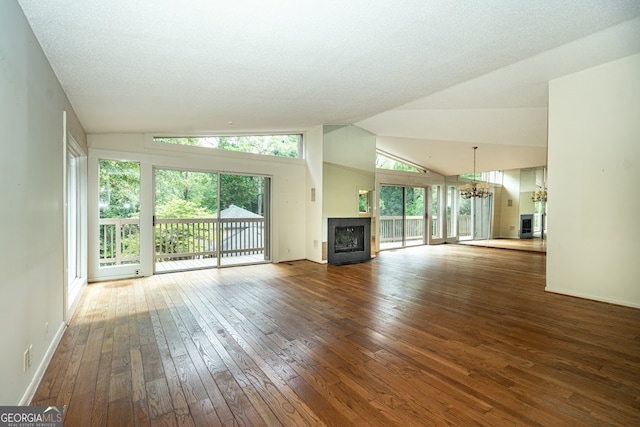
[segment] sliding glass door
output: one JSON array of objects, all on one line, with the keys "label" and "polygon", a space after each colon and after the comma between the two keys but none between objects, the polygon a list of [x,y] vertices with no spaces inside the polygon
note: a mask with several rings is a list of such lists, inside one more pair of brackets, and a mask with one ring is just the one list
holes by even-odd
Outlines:
[{"label": "sliding glass door", "polygon": [[459,199],[458,226],[458,240],[482,240],[490,238],[491,234],[492,204],[492,196],[491,194],[486,198]]},{"label": "sliding glass door", "polygon": [[154,235],[155,253],[155,273],[264,262],[270,259],[268,223],[270,178],[266,177],[237,174],[224,174],[162,169],[157,168],[154,173],[155,193]]},{"label": "sliding glass door", "polygon": [[381,250],[408,246],[425,244],[425,188],[384,185],[380,188],[380,208],[380,226],[379,233]]}]

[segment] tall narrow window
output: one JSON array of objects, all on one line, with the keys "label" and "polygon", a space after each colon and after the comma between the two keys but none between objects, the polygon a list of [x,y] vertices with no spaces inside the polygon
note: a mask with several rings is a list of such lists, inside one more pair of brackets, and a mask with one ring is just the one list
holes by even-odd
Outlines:
[{"label": "tall narrow window", "polygon": [[104,267],[140,263],[140,225],[139,221],[140,207],[140,164],[136,162],[128,162],[112,160],[99,160],[99,266]]},{"label": "tall narrow window", "polygon": [[431,213],[431,234],[432,238],[442,238],[442,219],[440,213],[440,201],[441,197],[440,190],[441,187],[437,185],[432,186]]},{"label": "tall narrow window", "polygon": [[70,150],[67,153],[67,245],[67,280],[69,284],[72,284],[78,276],[79,266],[79,258],[78,254],[79,244],[78,238],[79,234],[79,207],[78,200],[79,180],[77,160]]},{"label": "tall narrow window", "polygon": [[456,203],[457,201],[457,194],[456,187],[452,186],[447,186],[446,201],[446,236],[449,238],[457,236],[458,227]]},{"label": "tall narrow window", "polygon": [[82,287],[86,282],[87,276],[87,269],[86,246],[87,242],[86,229],[86,181],[87,177],[86,166],[86,157],[81,150],[71,135],[67,135],[65,170],[66,187],[65,196],[66,237],[65,268],[65,320],[69,320],[75,306],[79,298]]}]

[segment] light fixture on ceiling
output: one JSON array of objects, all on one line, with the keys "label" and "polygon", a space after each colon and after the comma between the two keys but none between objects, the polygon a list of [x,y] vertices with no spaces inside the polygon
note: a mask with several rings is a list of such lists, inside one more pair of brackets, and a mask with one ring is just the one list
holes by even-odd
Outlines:
[{"label": "light fixture on ceiling", "polygon": [[538,188],[537,190],[532,192],[531,195],[531,200],[534,202],[546,202],[547,200],[547,190],[542,188]]},{"label": "light fixture on ceiling", "polygon": [[474,151],[474,155],[473,176],[471,184],[464,184],[458,187],[460,195],[463,199],[478,198],[487,198],[490,193],[490,187],[488,183],[482,182],[478,182],[475,180],[476,172],[476,151],[478,147],[473,147]]}]

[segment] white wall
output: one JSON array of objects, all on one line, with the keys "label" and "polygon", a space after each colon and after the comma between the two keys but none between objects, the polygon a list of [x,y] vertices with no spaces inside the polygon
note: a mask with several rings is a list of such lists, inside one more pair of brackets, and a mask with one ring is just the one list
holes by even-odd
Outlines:
[{"label": "white wall", "polygon": [[640,307],[640,273],[637,267],[640,260],[640,228],[637,223],[640,210],[640,193],[638,189],[640,177],[640,53],[555,80],[550,82],[548,164],[548,200],[547,291],[556,292],[631,306]]},{"label": "white wall", "polygon": [[[305,195],[306,201],[306,258],[315,262],[322,262],[323,220],[322,212],[323,206],[323,126],[318,126],[306,132],[305,137],[305,158],[307,166],[306,189]],[[312,191],[313,191],[315,200],[312,200]]]},{"label": "white wall", "polygon": [[[0,249],[0,340],[2,347],[0,354],[0,405],[26,404],[63,329],[63,249],[64,245],[63,226],[63,111],[67,110],[69,130],[80,145],[85,145],[84,133],[64,93],[16,1],[0,1],[0,119],[1,139],[0,174],[3,178],[0,187],[0,221],[3,225]],[[23,373],[23,352],[32,345],[32,367]],[[48,334],[44,325],[48,323]]]},{"label": "white wall", "polygon": [[[305,236],[306,228],[306,165],[303,159],[291,159],[231,152],[222,152],[204,148],[164,145],[164,150],[151,143],[152,135],[138,134],[92,134],[88,136],[89,154],[89,171],[88,194],[89,200],[97,200],[97,160],[107,158],[141,162],[141,240],[152,242],[152,229],[151,218],[153,214],[152,185],[152,166],[182,168],[190,170],[232,172],[264,175],[272,177],[272,261],[279,262],[306,258]],[[133,275],[125,269],[98,269],[98,240],[97,205],[89,202],[89,279],[105,279]],[[152,275],[152,252],[145,252],[141,250],[142,275]],[[193,151],[185,153],[185,148]],[[131,271],[137,267],[131,266]]]},{"label": "white wall", "polygon": [[375,180],[375,174],[362,170],[353,169],[325,162],[323,174],[323,186],[325,194],[324,204],[325,220],[330,217],[359,217],[359,194],[358,190],[361,188],[368,188],[373,189]]}]

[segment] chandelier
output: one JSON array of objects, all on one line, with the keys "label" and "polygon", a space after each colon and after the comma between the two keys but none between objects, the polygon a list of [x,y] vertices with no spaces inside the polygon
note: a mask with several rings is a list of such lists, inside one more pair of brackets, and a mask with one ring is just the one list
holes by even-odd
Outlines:
[{"label": "chandelier", "polygon": [[487,198],[490,193],[490,187],[488,183],[482,182],[478,182],[475,180],[476,172],[476,151],[478,147],[473,147],[474,151],[474,155],[473,178],[471,184],[465,184],[458,187],[460,195],[463,199],[478,198]]},{"label": "chandelier", "polygon": [[537,190],[532,192],[531,195],[531,200],[534,202],[546,202],[547,200],[547,191],[546,189],[538,188]]}]

